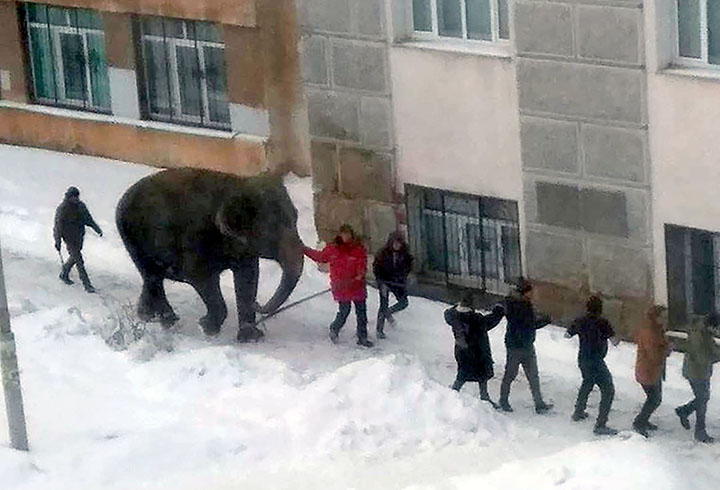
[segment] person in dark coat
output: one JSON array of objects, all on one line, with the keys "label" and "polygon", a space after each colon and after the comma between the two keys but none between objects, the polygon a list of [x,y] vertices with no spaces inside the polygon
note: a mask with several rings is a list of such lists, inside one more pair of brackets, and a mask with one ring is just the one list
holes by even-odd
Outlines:
[{"label": "person in dark coat", "polygon": [[305,255],[319,263],[329,263],[331,293],[339,308],[335,319],[329,327],[329,337],[332,342],[337,343],[340,330],[344,325],[354,303],[357,321],[357,344],[366,347],[372,347],[373,343],[367,339],[366,286],[365,279],[367,264],[367,255],[364,247],[355,234],[351,226],[343,223],[333,243],[327,245],[321,250],[315,250],[308,247],[303,248]]},{"label": "person in dark coat", "polygon": [[537,360],[534,346],[536,331],[550,323],[550,318],[545,315],[537,315],[532,303],[532,296],[533,288],[530,282],[523,279],[518,286],[505,300],[505,313],[507,320],[505,339],[507,358],[504,376],[501,384],[500,403],[501,408],[508,413],[513,411],[509,401],[510,388],[518,373],[521,364],[529,383],[535,406],[536,413],[541,414],[550,410],[554,406],[544,402],[541,395]]},{"label": "person in dark coat", "polygon": [[579,390],[573,415],[571,420],[578,421],[588,418],[586,410],[588,397],[596,384],[602,393],[599,411],[594,430],[595,435],[616,435],[618,431],[607,426],[608,418],[615,392],[611,374],[604,360],[608,349],[607,341],[610,339],[616,346],[619,342],[609,321],[602,316],[603,304],[600,296],[592,295],[586,303],[586,314],[576,319],[567,331],[565,337],[570,338],[578,334],[579,340],[578,363],[582,377],[582,384]]},{"label": "person in dark coat", "polygon": [[[393,232],[389,236],[385,246],[376,253],[373,265],[373,270],[378,287],[380,304],[377,316],[376,331],[376,336],[381,339],[385,338],[384,325],[386,320],[394,324],[393,314],[403,310],[408,307],[407,285],[407,278],[412,269],[413,260],[403,236],[400,232]],[[389,307],[389,293],[394,295],[397,301],[393,306]]]},{"label": "person in dark coat", "polygon": [[711,312],[704,318],[697,318],[690,327],[685,351],[682,374],[689,382],[695,398],[687,404],[677,407],[675,411],[679,418],[682,426],[686,429],[691,429],[689,417],[694,411],[695,415],[695,438],[698,442],[707,443],[712,443],[716,440],[707,434],[706,427],[706,416],[707,406],[710,396],[710,381],[713,369],[713,364],[720,361],[720,349],[715,343],[713,331],[720,323],[720,318],[716,312]]},{"label": "person in dark coat", "polygon": [[498,325],[504,315],[504,309],[497,304],[489,315],[483,315],[474,311],[472,307],[472,296],[468,293],[460,303],[446,310],[444,314],[445,320],[452,328],[455,341],[454,353],[457,364],[457,374],[452,389],[459,391],[466,382],[478,382],[481,400],[487,401],[497,408],[496,404],[490,399],[487,388],[487,383],[494,375],[492,354],[488,332]]},{"label": "person in dark coat", "polygon": [[53,232],[56,251],[61,251],[61,239],[65,242],[69,257],[63,265],[59,278],[65,283],[70,285],[74,282],[68,277],[73,266],[77,266],[78,273],[86,291],[93,294],[95,290],[91,283],[86,270],[83,257],[81,252],[83,247],[86,226],[90,227],[102,238],[103,232],[92,217],[86,206],[80,199],[80,191],[75,187],[69,187],[61,204],[57,207]]}]

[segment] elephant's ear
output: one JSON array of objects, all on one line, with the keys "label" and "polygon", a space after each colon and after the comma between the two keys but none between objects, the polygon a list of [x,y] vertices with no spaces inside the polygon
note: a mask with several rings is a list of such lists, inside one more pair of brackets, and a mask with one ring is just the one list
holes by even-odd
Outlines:
[{"label": "elephant's ear", "polygon": [[215,217],[215,222],[220,232],[224,235],[232,237],[246,243],[256,226],[259,218],[259,209],[253,201],[251,196],[236,196],[226,199],[220,206]]}]

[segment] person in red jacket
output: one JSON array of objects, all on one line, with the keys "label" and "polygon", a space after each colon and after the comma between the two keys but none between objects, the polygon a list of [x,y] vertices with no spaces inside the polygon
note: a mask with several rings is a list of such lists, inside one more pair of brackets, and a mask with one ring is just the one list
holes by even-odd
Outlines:
[{"label": "person in red jacket", "polygon": [[320,251],[308,247],[304,248],[304,254],[317,263],[329,263],[330,281],[331,289],[334,300],[339,304],[339,310],[329,329],[329,338],[333,343],[337,343],[340,329],[344,326],[351,309],[351,303],[354,303],[357,321],[357,344],[366,347],[374,346],[367,338],[367,329],[366,288],[365,279],[367,264],[367,256],[365,248],[356,236],[351,226],[343,223],[335,240]]}]

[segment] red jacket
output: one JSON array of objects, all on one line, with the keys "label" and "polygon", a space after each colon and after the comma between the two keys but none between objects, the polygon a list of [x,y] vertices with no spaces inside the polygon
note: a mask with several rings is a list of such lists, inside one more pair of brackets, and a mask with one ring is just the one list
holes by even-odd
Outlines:
[{"label": "red jacket", "polygon": [[343,243],[336,242],[329,244],[321,251],[305,248],[305,255],[318,263],[329,263],[330,281],[331,290],[335,301],[340,302],[362,301],[366,299],[366,291],[365,278],[367,263],[367,255],[364,247],[359,242]]}]

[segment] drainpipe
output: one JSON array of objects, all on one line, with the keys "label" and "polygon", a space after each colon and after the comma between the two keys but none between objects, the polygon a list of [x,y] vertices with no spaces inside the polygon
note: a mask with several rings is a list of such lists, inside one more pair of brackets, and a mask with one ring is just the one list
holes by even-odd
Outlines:
[{"label": "drainpipe", "polygon": [[0,369],[2,376],[4,393],[11,445],[16,450],[28,451],[28,444],[25,417],[24,413],[19,371],[14,337],[10,327],[10,321],[2,262],[1,246],[0,248]]},{"label": "drainpipe", "polygon": [[290,171],[302,176],[310,176],[310,143],[307,105],[304,97],[298,45],[299,37],[298,18],[294,0],[256,0],[256,12],[261,35],[264,56],[266,105],[269,113],[270,134],[267,152],[269,171],[282,175]]}]

